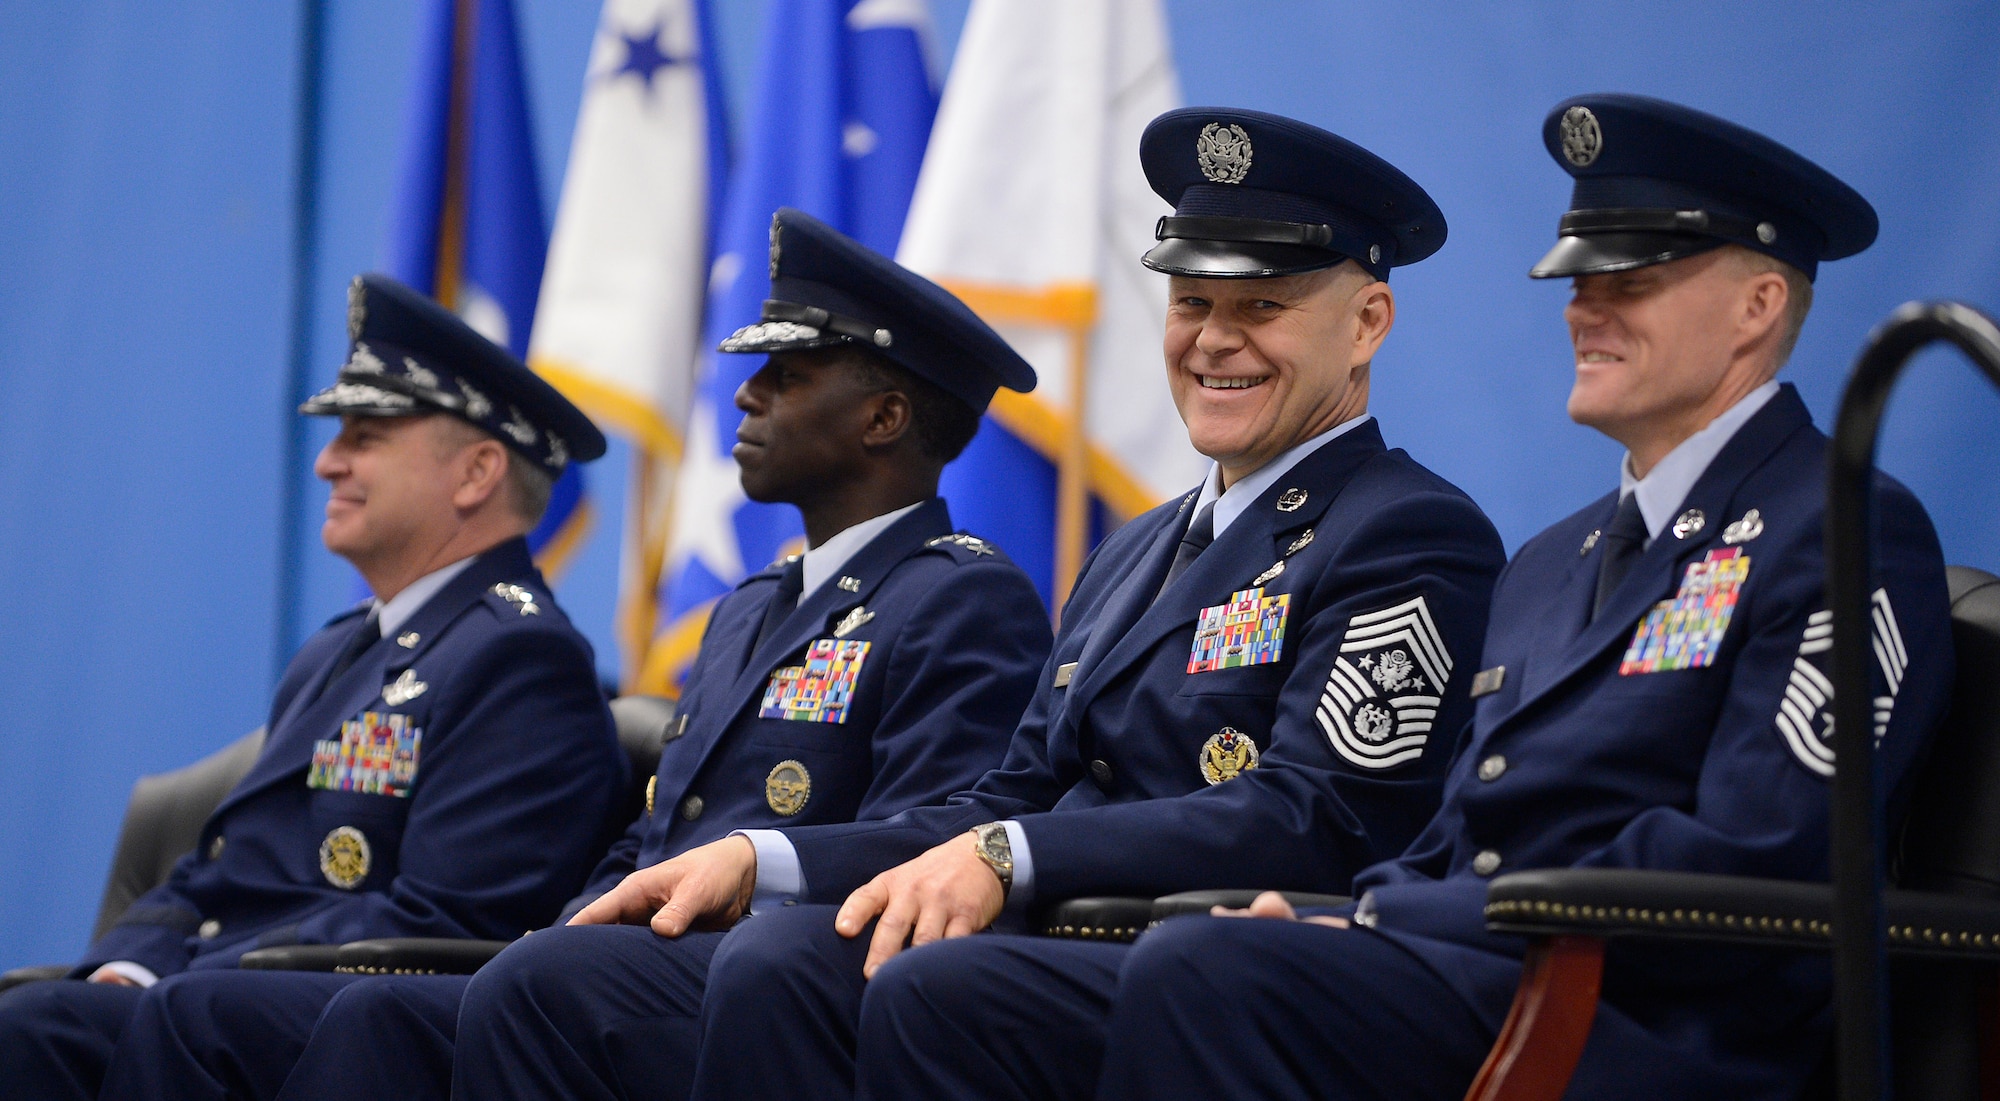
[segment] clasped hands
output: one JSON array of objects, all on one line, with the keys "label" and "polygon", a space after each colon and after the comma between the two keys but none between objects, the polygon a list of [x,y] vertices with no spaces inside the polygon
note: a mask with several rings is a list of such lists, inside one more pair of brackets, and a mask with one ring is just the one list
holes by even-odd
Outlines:
[{"label": "clasped hands", "polygon": [[[850,894],[836,915],[835,928],[843,937],[854,938],[873,920],[877,923],[863,971],[868,978],[904,948],[977,933],[990,925],[1003,909],[1004,893],[996,873],[976,854],[972,834],[962,833],[903,864],[882,873]],[[692,929],[727,929],[748,911],[756,880],[756,851],[747,838],[733,835],[632,874],[576,914],[569,924],[647,924],[657,934],[674,938]]]}]

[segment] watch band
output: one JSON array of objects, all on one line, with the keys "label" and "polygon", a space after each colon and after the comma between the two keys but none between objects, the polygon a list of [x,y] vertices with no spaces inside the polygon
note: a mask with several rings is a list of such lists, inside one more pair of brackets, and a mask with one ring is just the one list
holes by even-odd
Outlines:
[{"label": "watch band", "polygon": [[1014,868],[1010,839],[1004,825],[999,822],[990,822],[974,827],[971,831],[974,837],[974,851],[993,871],[1000,881],[1004,897],[1011,892]]}]

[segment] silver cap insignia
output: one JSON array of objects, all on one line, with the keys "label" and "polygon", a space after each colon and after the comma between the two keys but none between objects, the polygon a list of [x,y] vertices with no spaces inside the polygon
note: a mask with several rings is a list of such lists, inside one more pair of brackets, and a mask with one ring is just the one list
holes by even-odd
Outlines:
[{"label": "silver cap insignia", "polygon": [[365,325],[366,315],[366,295],[363,280],[357,275],[350,283],[348,297],[347,323],[350,342],[358,341]]},{"label": "silver cap insignia", "polygon": [[1252,162],[1253,148],[1246,132],[1239,126],[1232,124],[1209,123],[1204,127],[1197,140],[1196,153],[1198,165],[1206,178],[1217,183],[1240,184],[1247,175]]},{"label": "silver cap insignia", "polygon": [[1587,107],[1573,106],[1564,113],[1559,125],[1563,156],[1570,164],[1580,168],[1589,166],[1596,160],[1603,148],[1603,136],[1597,117]]}]

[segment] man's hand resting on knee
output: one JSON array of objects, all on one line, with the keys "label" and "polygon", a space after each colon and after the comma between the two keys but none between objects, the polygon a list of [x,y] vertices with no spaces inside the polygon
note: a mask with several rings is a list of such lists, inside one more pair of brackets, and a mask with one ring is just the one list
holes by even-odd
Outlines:
[{"label": "man's hand resting on knee", "polygon": [[849,895],[836,916],[836,931],[850,939],[860,934],[870,920],[880,916],[864,967],[864,977],[872,978],[879,968],[908,944],[914,946],[977,933],[990,925],[1001,913],[1006,897],[997,874],[975,852],[973,834],[964,832],[900,866],[884,872]]},{"label": "man's hand resting on knee", "polygon": [[674,938],[692,929],[728,929],[748,911],[756,881],[756,852],[749,839],[734,834],[686,852],[677,857],[634,872],[572,917],[569,925],[606,924],[648,924],[655,933]]}]

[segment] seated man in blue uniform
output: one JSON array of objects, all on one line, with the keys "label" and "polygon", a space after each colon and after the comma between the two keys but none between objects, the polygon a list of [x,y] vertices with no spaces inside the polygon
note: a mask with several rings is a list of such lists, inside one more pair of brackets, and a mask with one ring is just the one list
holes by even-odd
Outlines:
[{"label": "seated man in blue uniform", "polygon": [[[1002,339],[948,293],[803,214],[787,208],[772,219],[773,290],[762,320],[732,334],[720,351],[769,356],[735,396],[743,417],[733,451],[749,499],[797,506],[808,548],[748,577],[714,609],[643,811],[562,914],[572,915],[634,871],[745,828],[885,818],[967,787],[1000,760],[1052,644],[1048,613],[1027,575],[984,539],[955,531],[937,488],[941,470],[969,444],[996,388],[1032,389],[1035,373]],[[476,976],[374,977],[252,972],[139,1016],[105,1084],[105,1098],[327,1097],[446,1097],[450,1091],[454,1031],[469,982],[477,999],[524,999],[540,1012],[514,1023],[493,1072],[573,1096],[667,1097],[688,1087],[657,1068],[690,1064],[706,960],[720,932],[668,940],[637,924],[545,928],[504,950]]]},{"label": "seated man in blue uniform", "polygon": [[[1089,1018],[1109,994],[1121,949],[1021,935],[968,936],[1035,905],[1084,894],[1149,895],[1194,887],[1261,884],[1344,892],[1356,871],[1401,849],[1435,809],[1444,769],[1469,718],[1467,677],[1503,553],[1493,528],[1467,496],[1385,443],[1367,410],[1371,364],[1394,319],[1390,267],[1422,260],[1442,244],[1446,226],[1427,194],[1393,166],[1339,137],[1289,119],[1234,109],[1187,109],[1154,120],[1141,143],[1150,182],[1176,207],[1144,263],[1171,276],[1164,348],[1168,378],[1194,447],[1216,460],[1206,483],[1110,535],[1083,570],[1063,616],[1054,656],[1002,766],[950,802],[881,824],[797,829],[730,840],[635,877],[580,917],[644,921],[672,935],[700,915],[727,916],[755,893],[784,893],[804,903],[735,928],[718,951],[705,1005],[696,1097],[838,1097],[851,1089],[859,1003],[888,987],[928,997],[941,988],[988,1000],[994,1015],[973,1023],[953,1045],[971,1061],[982,1044],[1019,1051],[1023,1073],[1045,1081],[1091,1046]],[[890,1059],[906,1058],[894,1038],[883,1038]]]},{"label": "seated man in blue uniform", "polygon": [[525,545],[565,464],[603,455],[605,439],[584,415],[520,363],[432,301],[383,276],[355,279],[347,306],[352,352],[335,385],[306,401],[300,412],[342,419],[313,468],[330,486],[321,538],[357,568],[376,598],[336,618],[304,644],[277,686],[262,754],[203,826],[198,847],[86,951],[71,980],[28,984],[0,997],[0,1075],[12,1097],[91,1098],[135,1009],[214,978],[232,977],[239,957],[255,947],[393,936],[508,938],[546,922],[582,881],[627,772],[586,642],[556,606]]},{"label": "seated man in blue uniform", "polygon": [[[1569,414],[1626,446],[1619,488],[1526,543],[1499,582],[1482,664],[1474,733],[1448,779],[1444,808],[1407,853],[1361,875],[1359,912],[1297,920],[1176,919],[1142,937],[1121,977],[1099,1097],[1461,1098],[1495,1039],[1520,975],[1521,939],[1484,931],[1485,881],[1499,871],[1557,867],[1642,868],[1809,880],[1827,878],[1831,712],[1822,538],[1827,443],[1791,386],[1776,383],[1807,310],[1816,263],[1861,251],[1876,234],[1874,211],[1855,191],[1787,148],[1720,119],[1656,100],[1603,94],[1561,103],[1543,127],[1548,150],[1577,181],[1558,244],[1530,274],[1575,279],[1567,319],[1577,361]],[[1608,956],[1604,995],[1568,1097],[1791,1099],[1830,1043],[1829,971],[1825,958],[1618,946]],[[1874,606],[1879,766],[1890,802],[1946,706],[1954,669],[1941,553],[1926,513],[1904,487],[1878,479]],[[1277,896],[1264,896],[1253,914],[1291,917]]]}]

